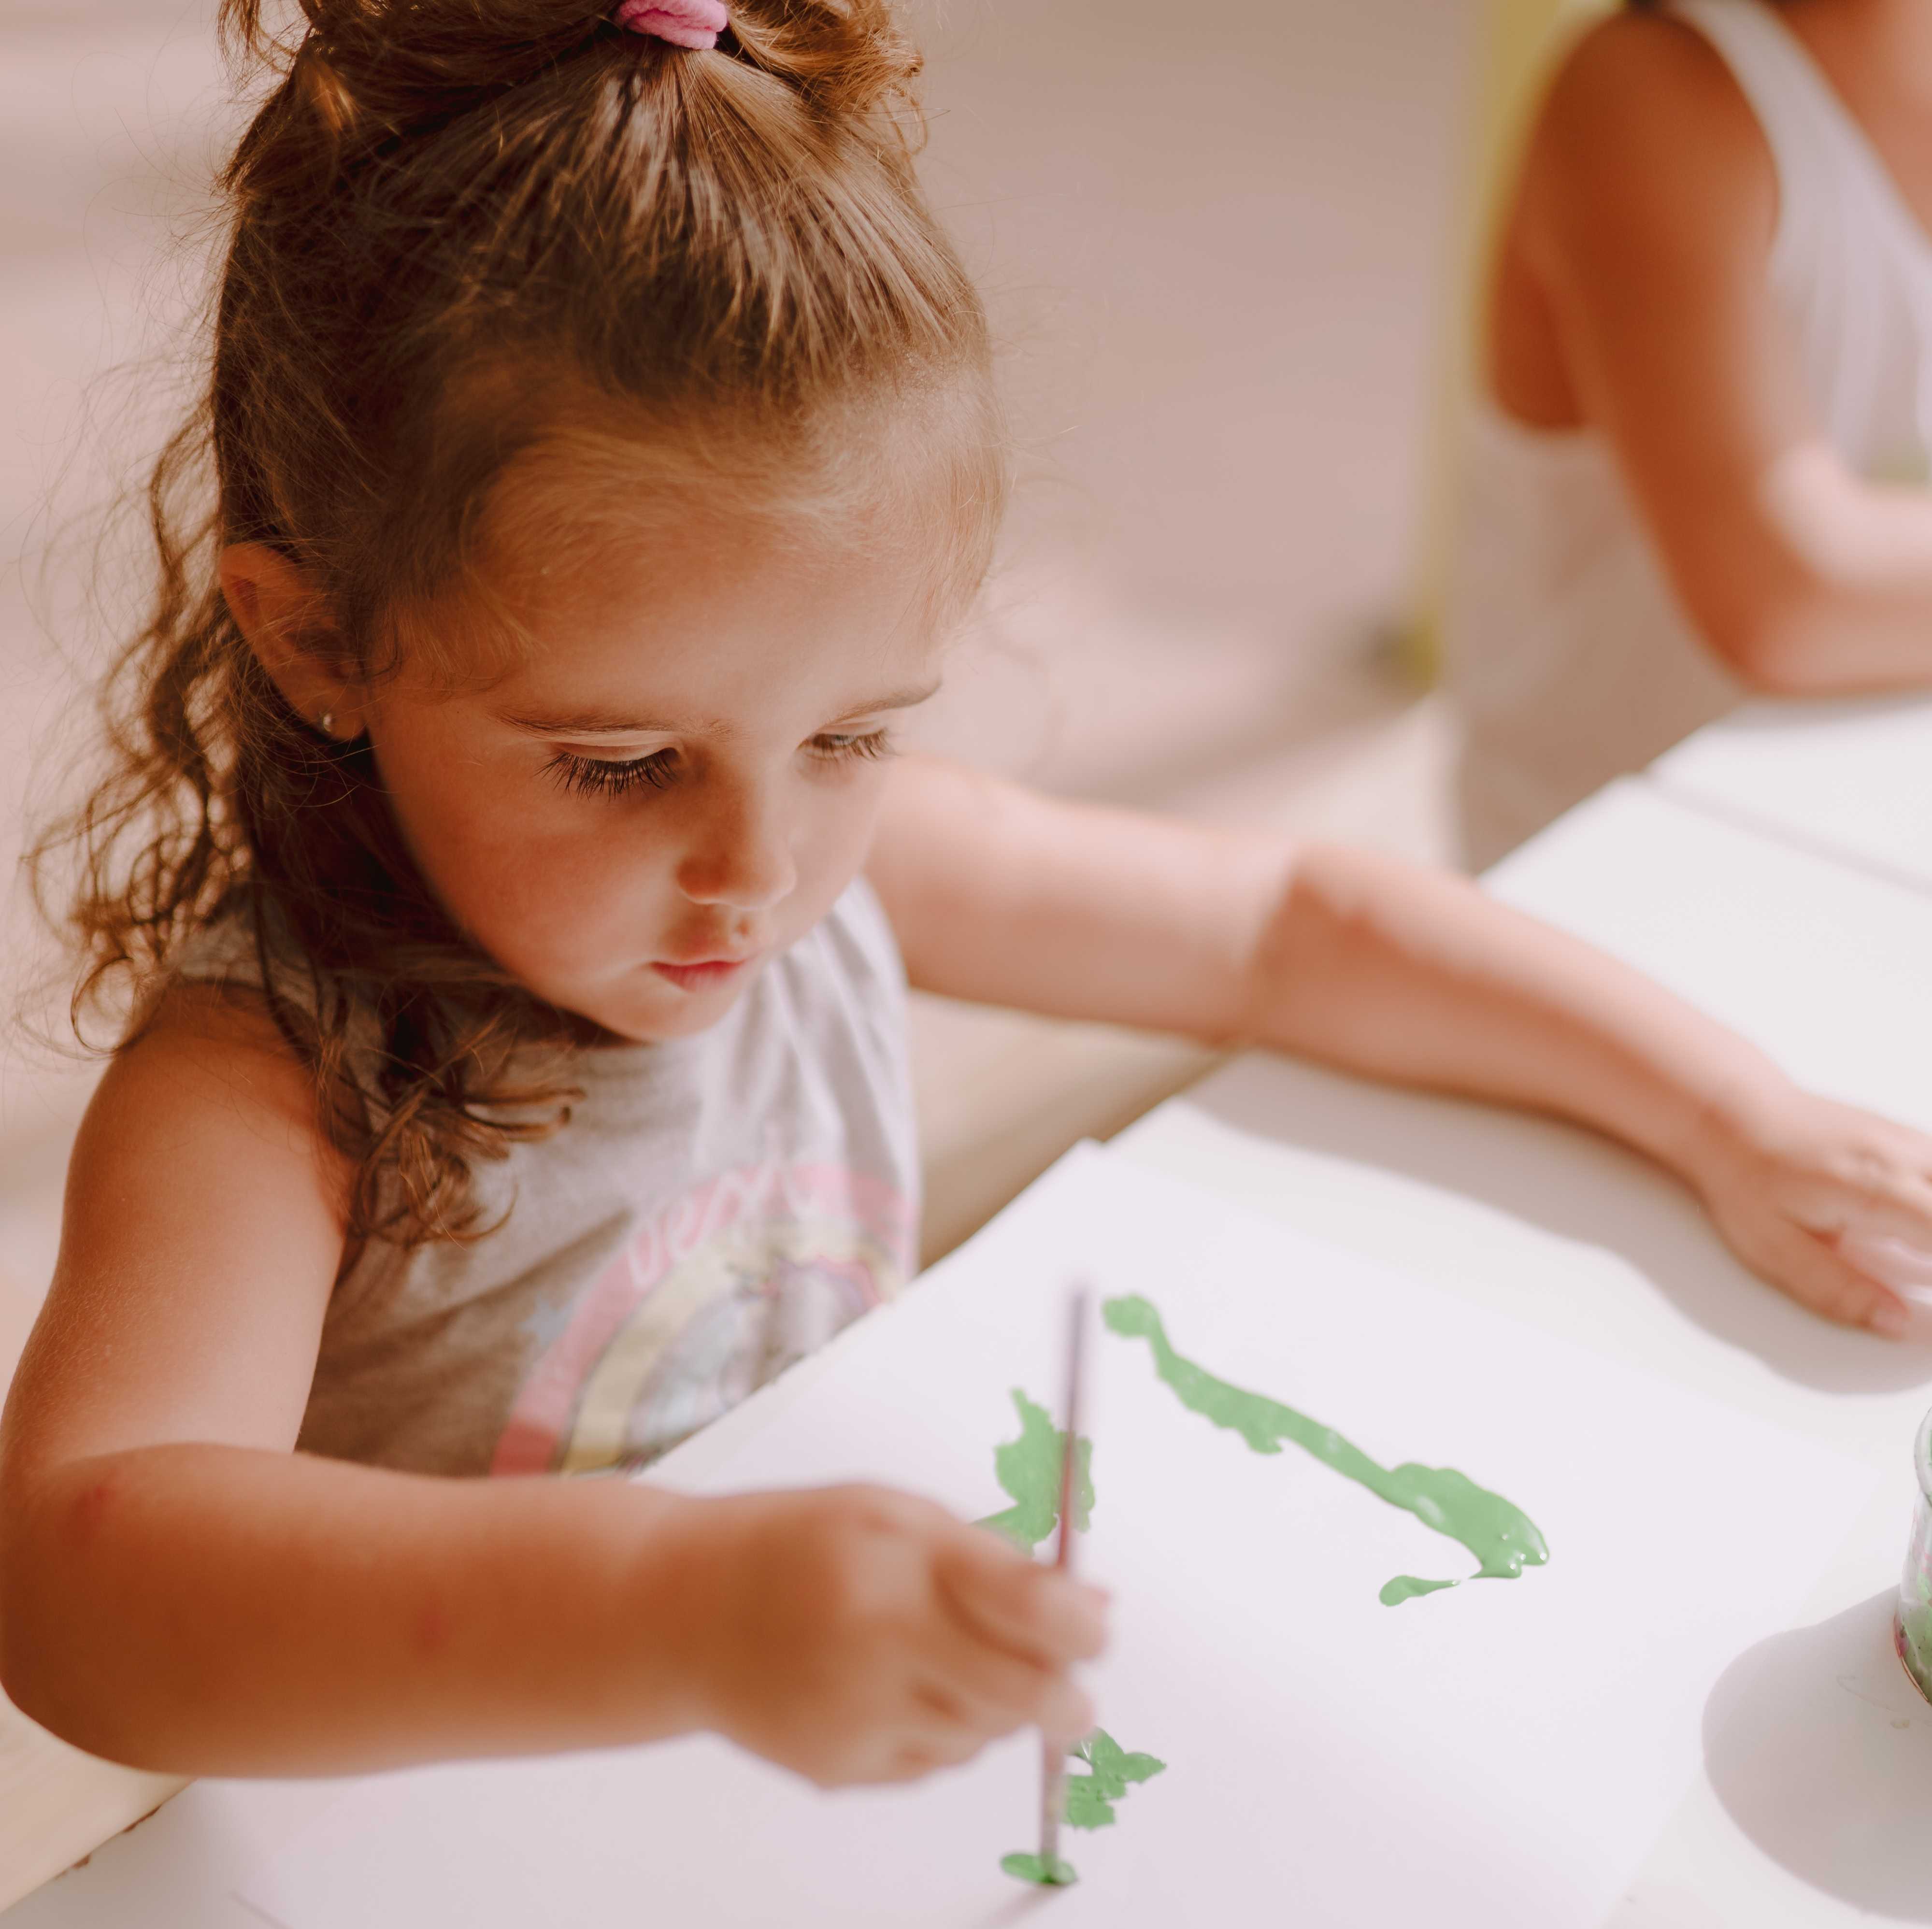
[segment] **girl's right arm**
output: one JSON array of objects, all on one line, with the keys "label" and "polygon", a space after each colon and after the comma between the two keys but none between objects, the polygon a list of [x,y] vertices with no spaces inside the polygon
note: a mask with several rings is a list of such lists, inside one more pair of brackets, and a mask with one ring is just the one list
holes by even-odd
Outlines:
[{"label": "girl's right arm", "polygon": [[1553,428],[1584,419],[1604,434],[1684,606],[1706,642],[1751,685],[1778,694],[1824,695],[1932,683],[1932,495],[1864,482],[1838,457],[1814,419],[1788,327],[1769,284],[1769,256],[1779,205],[1770,150],[1749,105],[1715,52],[1691,27],[1660,16],[1625,14],[1592,30],[1564,63],[1534,130],[1501,257],[1490,338],[1491,382],[1510,413]]},{"label": "girl's right arm", "polygon": [[694,1501],[622,1480],[452,1480],[367,1468],[292,1452],[342,1246],[346,1172],[317,1138],[312,1089],[264,1021],[202,992],[176,996],[159,1024],[110,1068],[76,1144],[58,1275],[8,1400],[0,1462],[0,1676],[22,1710],[79,1746],[123,1762],[182,1773],[334,1773],[428,1759],[598,1746],[712,1728],[821,1783],[899,1778],[970,1756],[989,1737],[1034,1722],[1072,1737],[1091,1722],[1066,1666],[1100,1645],[1096,1598],[933,1506],[884,1490],[844,1489]]}]

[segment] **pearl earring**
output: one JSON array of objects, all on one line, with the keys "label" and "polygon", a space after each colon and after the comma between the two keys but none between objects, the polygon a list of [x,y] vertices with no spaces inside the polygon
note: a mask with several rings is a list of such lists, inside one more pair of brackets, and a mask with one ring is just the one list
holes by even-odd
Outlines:
[{"label": "pearl earring", "polygon": [[334,718],[332,710],[325,710],[316,718],[316,728],[319,732],[326,736],[332,735]]}]

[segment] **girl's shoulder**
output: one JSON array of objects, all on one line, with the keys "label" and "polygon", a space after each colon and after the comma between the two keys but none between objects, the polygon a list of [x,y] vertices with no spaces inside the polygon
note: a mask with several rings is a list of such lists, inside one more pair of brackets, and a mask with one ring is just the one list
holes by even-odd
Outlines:
[{"label": "girl's shoulder", "polygon": [[1652,112],[1673,118],[1691,110],[1724,112],[1728,105],[1748,114],[1748,106],[1726,64],[1709,38],[1690,22],[1665,9],[1623,8],[1598,19],[1577,34],[1554,69],[1544,104],[1544,119],[1564,124],[1582,118],[1621,124]]},{"label": "girl's shoulder", "polygon": [[1666,11],[1622,9],[1583,32],[1558,62],[1528,134],[1521,179],[1520,214],[1533,224],[1615,248],[1622,237],[1648,241],[1677,232],[1688,240],[1718,232],[1767,242],[1777,219],[1778,181],[1772,151],[1750,103],[1722,54],[1702,31]]},{"label": "girl's shoulder", "polygon": [[208,1124],[206,1113],[221,1114],[220,1132],[269,1132],[285,1147],[292,1138],[317,1159],[332,1185],[348,1170],[326,1130],[314,1070],[291,1035],[287,1016],[292,994],[299,1010],[305,975],[272,935],[273,925],[253,917],[244,906],[231,904],[188,937],[179,948],[167,976],[131,1026],[103,1079],[95,1103],[135,1132],[199,1130]]},{"label": "girl's shoulder", "polygon": [[168,986],[110,1062],[91,1103],[75,1156],[85,1168],[136,1173],[158,1168],[204,1174],[207,1198],[219,1198],[266,1184],[281,1190],[296,1174],[334,1210],[346,1199],[353,1173],[325,1131],[314,1076],[276,1024],[264,998],[242,985],[184,980]]},{"label": "girl's shoulder", "polygon": [[[228,1439],[256,1446],[293,1440],[331,1292],[344,1265],[351,1174],[322,1134],[311,1080],[260,1006],[219,985],[171,985],[110,1063],[82,1119],[68,1165],[64,1219],[46,1330],[62,1336],[18,1381],[46,1438],[125,1439],[128,1427],[163,1426],[163,1437]],[[138,1363],[118,1373],[87,1372],[84,1402],[59,1359],[76,1332],[128,1335]]]},{"label": "girl's shoulder", "polygon": [[245,1109],[253,1102],[278,1114],[316,1118],[314,1075],[276,1013],[256,950],[242,932],[230,926],[213,926],[199,934],[184,946],[175,967],[116,1053],[116,1066],[166,1066],[172,1074],[190,1062],[204,1074],[191,1082],[196,1089],[218,1088]]},{"label": "girl's shoulder", "polygon": [[[225,1089],[261,1090],[285,1087],[313,1110],[313,1082],[308,1071],[274,1021],[268,1001],[258,988],[242,980],[197,977],[176,979],[164,986],[115,1055],[115,1064],[166,1065],[174,1071],[190,1063],[208,1070]],[[230,1074],[246,1072],[238,1088]]]}]

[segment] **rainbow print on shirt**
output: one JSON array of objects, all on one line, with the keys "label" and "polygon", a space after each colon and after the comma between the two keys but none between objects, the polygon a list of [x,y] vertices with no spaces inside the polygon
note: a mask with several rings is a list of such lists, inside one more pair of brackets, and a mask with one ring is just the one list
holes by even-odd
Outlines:
[{"label": "rainbow print on shirt", "polygon": [[709,1180],[644,1226],[580,1294],[562,1328],[539,1353],[517,1394],[490,1464],[492,1474],[580,1472],[649,1462],[718,1416],[864,1312],[896,1294],[912,1269],[914,1214],[909,1202],[878,1178],[836,1165],[784,1162],[774,1158]]}]

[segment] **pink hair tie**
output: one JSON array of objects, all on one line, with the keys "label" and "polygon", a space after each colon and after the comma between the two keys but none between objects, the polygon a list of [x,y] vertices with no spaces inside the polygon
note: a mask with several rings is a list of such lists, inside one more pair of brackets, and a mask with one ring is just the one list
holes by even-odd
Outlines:
[{"label": "pink hair tie", "polygon": [[657,38],[684,49],[706,50],[715,47],[718,34],[728,25],[728,14],[722,0],[622,0],[612,18],[621,28]]}]

